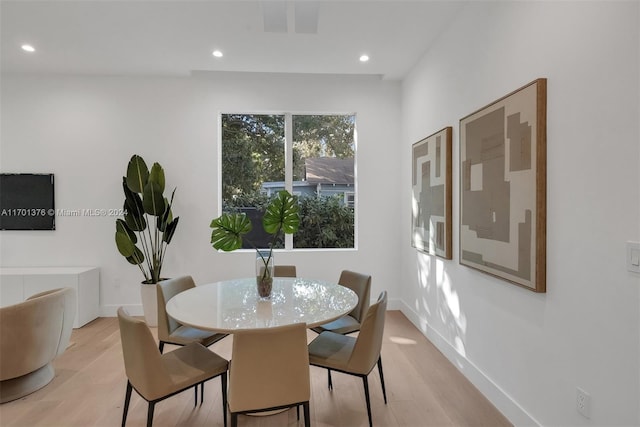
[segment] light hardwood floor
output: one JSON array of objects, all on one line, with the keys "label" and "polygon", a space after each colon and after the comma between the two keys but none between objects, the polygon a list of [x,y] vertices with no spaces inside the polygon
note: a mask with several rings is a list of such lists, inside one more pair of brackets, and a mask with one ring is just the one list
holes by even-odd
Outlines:
[{"label": "light hardwood floor", "polygon": [[[388,404],[384,405],[377,369],[369,375],[373,421],[374,426],[509,426],[510,424],[448,360],[398,311],[387,311],[382,356]],[[118,327],[116,318],[100,318],[73,332],[71,346],[55,362],[56,378],[43,389],[16,401],[0,405],[0,425],[4,427],[13,426],[58,426],[63,427],[120,426],[126,383]],[[311,366],[311,426],[354,427],[367,426],[367,417],[361,378],[337,373],[333,374],[334,390],[329,392],[326,381],[326,370]],[[222,426],[220,379],[216,378],[206,383],[204,405],[194,408],[192,389],[156,404],[154,426]],[[240,416],[239,426],[303,426],[302,420],[297,421],[294,409],[279,414],[265,417]],[[127,426],[145,426],[147,403],[133,391]],[[232,337],[230,336],[210,347],[223,357],[230,358]],[[308,331],[310,341],[316,334]],[[170,351],[175,347],[167,346],[164,351]]]}]

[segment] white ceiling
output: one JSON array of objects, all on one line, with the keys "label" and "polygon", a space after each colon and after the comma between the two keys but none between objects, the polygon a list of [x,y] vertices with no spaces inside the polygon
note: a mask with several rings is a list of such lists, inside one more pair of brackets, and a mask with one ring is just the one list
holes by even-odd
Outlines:
[{"label": "white ceiling", "polygon": [[[194,71],[230,71],[351,74],[379,75],[387,79],[401,79],[426,51],[433,41],[455,16],[464,3],[456,1],[351,0],[347,1],[308,0],[286,1],[212,1],[144,1],[140,0],[120,1],[54,1],[0,0],[1,68],[3,72],[107,74],[186,75]],[[21,50],[20,45],[30,43],[37,51],[30,54]],[[369,63],[360,63],[358,57],[365,52],[371,57]],[[212,57],[213,49],[224,51],[224,57],[219,59]]]}]

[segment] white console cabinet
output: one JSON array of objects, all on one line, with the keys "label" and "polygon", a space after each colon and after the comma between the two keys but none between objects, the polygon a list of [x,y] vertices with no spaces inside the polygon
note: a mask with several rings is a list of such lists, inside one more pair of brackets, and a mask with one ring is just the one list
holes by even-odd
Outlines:
[{"label": "white console cabinet", "polygon": [[79,328],[99,316],[99,269],[94,267],[41,267],[7,268],[0,268],[0,306],[4,307],[24,301],[28,297],[37,293],[63,287],[69,287],[76,290],[77,300],[76,315],[73,328]]}]

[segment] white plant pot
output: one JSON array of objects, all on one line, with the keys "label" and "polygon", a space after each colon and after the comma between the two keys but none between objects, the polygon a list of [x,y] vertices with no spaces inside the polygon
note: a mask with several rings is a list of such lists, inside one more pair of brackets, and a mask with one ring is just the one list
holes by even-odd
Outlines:
[{"label": "white plant pot", "polygon": [[148,326],[153,327],[157,326],[157,284],[141,284],[141,294],[143,309],[145,320]]}]

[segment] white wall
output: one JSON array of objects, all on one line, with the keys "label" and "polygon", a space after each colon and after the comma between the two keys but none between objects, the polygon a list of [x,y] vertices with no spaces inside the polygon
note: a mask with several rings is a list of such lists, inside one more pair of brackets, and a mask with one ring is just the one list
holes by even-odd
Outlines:
[{"label": "white wall", "polygon": [[[625,241],[640,241],[639,62],[640,50],[638,2],[480,2],[468,5],[403,82],[402,183],[410,183],[410,144],[446,126],[454,126],[453,222],[454,226],[454,260],[447,261],[419,254],[404,239],[402,250],[402,294],[403,310],[480,389],[517,425],[639,425],[639,298],[640,276],[625,270]],[[547,294],[537,294],[458,264],[459,167],[458,134],[459,119],[540,76],[548,78],[547,271]],[[584,418],[576,412],[576,386],[592,395],[592,419]],[[410,187],[402,185],[402,223],[410,222]]]},{"label": "white wall", "polygon": [[[165,169],[168,187],[177,186],[174,214],[180,216],[179,226],[167,253],[164,275],[192,274],[198,283],[253,274],[255,254],[251,252],[217,253],[210,245],[210,221],[218,214],[218,117],[220,112],[356,112],[358,125],[357,157],[359,250],[283,253],[275,254],[278,263],[295,263],[301,276],[336,281],[341,270],[346,268],[373,274],[372,297],[387,288],[391,298],[397,298],[395,274],[399,263],[396,229],[399,177],[395,171],[400,155],[396,149],[400,132],[400,84],[371,77],[353,77],[214,73],[182,78],[109,77],[2,75],[0,166],[3,172],[54,172],[56,181],[56,207],[60,209],[119,208],[123,202],[121,181],[131,154],[140,154],[150,164],[157,160]],[[101,307],[103,315],[114,315],[117,306],[126,305],[136,313],[141,313],[139,287],[142,276],[137,268],[128,264],[117,252],[114,241],[115,217],[59,217],[56,231],[1,231],[0,266],[46,266],[95,265],[101,268]]]},{"label": "white wall", "polygon": [[[334,280],[343,267],[373,273],[372,297],[385,288],[422,331],[517,425],[640,425],[640,291],[640,277],[624,270],[624,242],[640,239],[639,11],[638,3],[475,2],[445,31],[401,86],[372,78],[286,75],[217,74],[183,78],[106,77],[2,75],[1,92],[0,169],[4,172],[52,172],[56,174],[56,204],[62,209],[119,208],[122,202],[120,181],[131,153],[164,165],[169,186],[177,186],[175,211],[182,218],[164,268],[167,276],[189,273],[201,282],[252,274],[253,253],[218,254],[209,245],[209,221],[217,214],[218,144],[217,115],[222,111],[354,112],[358,113],[359,251],[278,253],[279,261],[297,264],[301,275]],[[537,295],[458,264],[458,119],[538,77],[548,77],[548,123],[547,294]],[[101,306],[103,314],[112,314],[119,304],[138,309],[140,273],[120,257],[113,242],[114,217],[58,217],[56,232],[0,231],[0,266],[98,265],[101,269]],[[410,202],[410,144],[448,125],[454,126],[454,260],[446,261],[418,254],[409,244]],[[575,389],[578,385],[592,395],[592,419],[584,419],[575,411]]]}]

